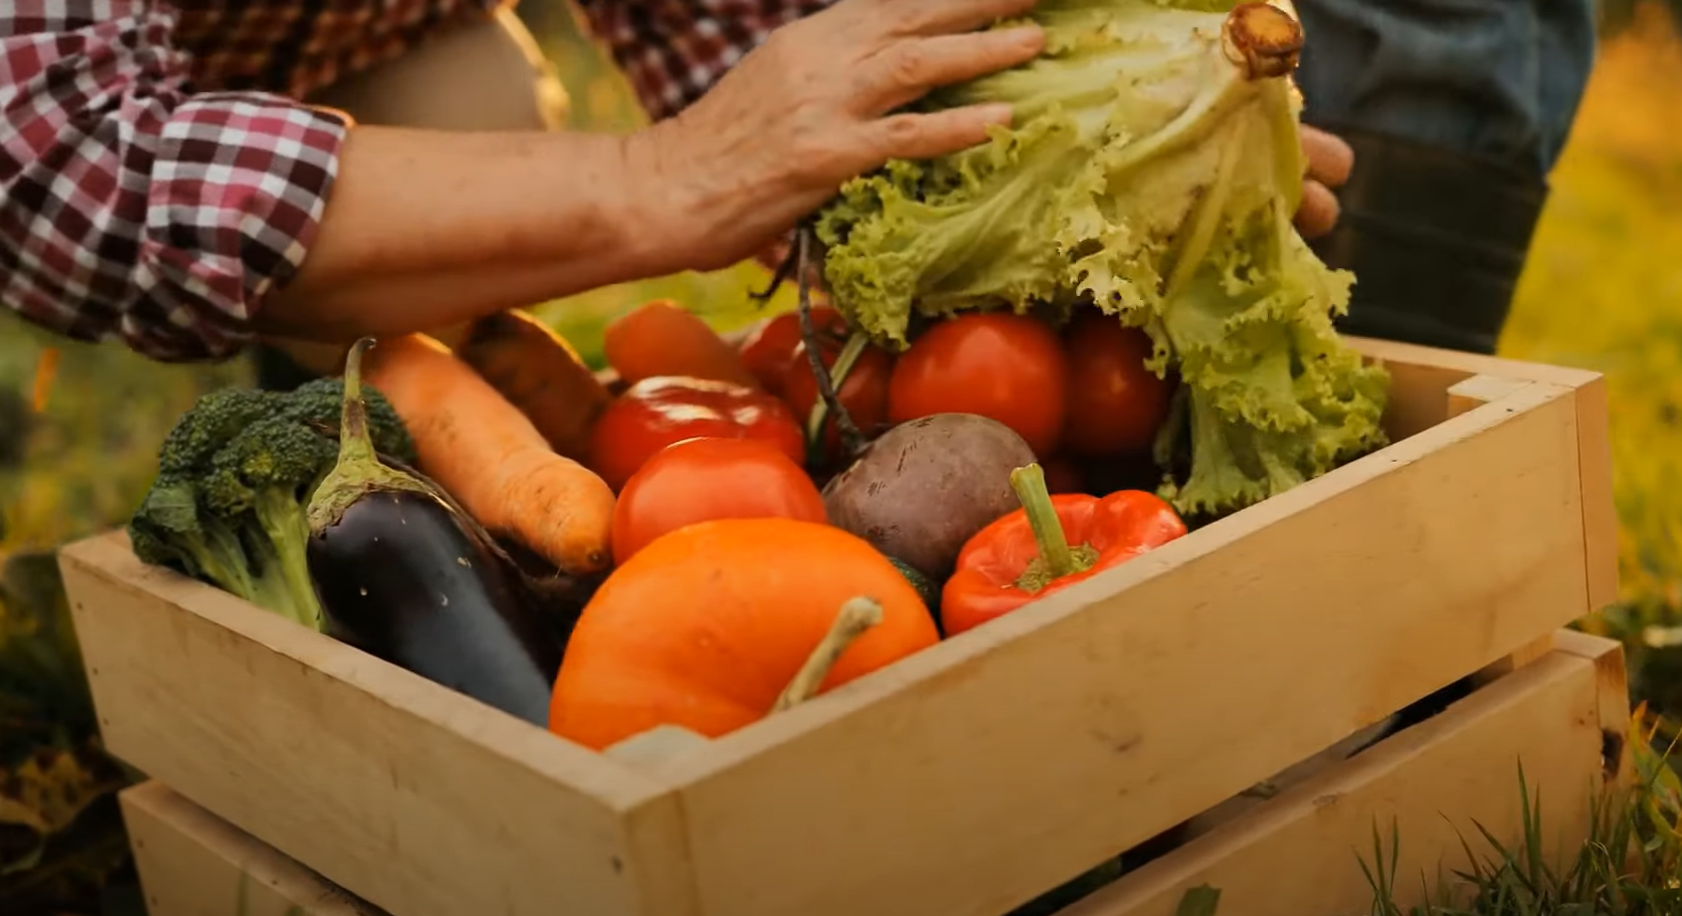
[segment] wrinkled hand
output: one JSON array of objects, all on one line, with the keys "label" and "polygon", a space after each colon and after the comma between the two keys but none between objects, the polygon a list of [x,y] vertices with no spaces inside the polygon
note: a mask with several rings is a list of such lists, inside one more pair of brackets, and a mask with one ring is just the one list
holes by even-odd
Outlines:
[{"label": "wrinkled hand", "polygon": [[1045,36],[1037,26],[976,32],[999,18],[1019,15],[1034,7],[1034,0],[841,0],[834,6],[781,28],[739,62],[708,93],[681,114],[628,138],[625,151],[633,179],[643,183],[647,212],[668,269],[710,270],[729,266],[766,249],[837,192],[843,181],[877,168],[892,158],[933,158],[985,142],[990,126],[1010,123],[1009,106],[983,105],[925,113],[895,112],[938,86],[969,80],[1028,61],[1042,50]]},{"label": "wrinkled hand", "polygon": [[1302,237],[1312,240],[1327,235],[1335,226],[1340,214],[1340,205],[1333,191],[1346,183],[1351,173],[1354,155],[1348,144],[1334,135],[1303,124],[1301,128],[1302,145],[1308,161],[1308,169],[1301,204],[1295,217],[1295,224]]}]

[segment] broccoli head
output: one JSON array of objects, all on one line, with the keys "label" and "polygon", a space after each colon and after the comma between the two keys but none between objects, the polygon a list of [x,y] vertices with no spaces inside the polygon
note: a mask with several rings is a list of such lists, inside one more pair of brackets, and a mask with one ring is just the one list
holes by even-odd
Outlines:
[{"label": "broccoli head", "polygon": [[[344,391],[343,379],[335,377],[311,380],[289,394],[285,412],[288,417],[299,419],[330,436],[337,437],[340,428]],[[415,460],[414,445],[400,418],[387,400],[370,386],[365,384],[364,391],[371,439],[377,451],[407,464],[413,464]],[[337,458],[336,445],[329,463]]]},{"label": "broccoli head", "polygon": [[[134,552],[144,562],[172,567],[319,631],[323,624],[321,607],[307,569],[305,508],[318,482],[337,461],[338,448],[333,436],[340,425],[343,385],[337,378],[310,382],[288,394],[235,388],[208,394],[183,416],[166,437],[159,456],[160,471],[128,527]],[[371,435],[380,451],[404,461],[413,461],[413,443],[390,403],[371,391],[367,400]]]}]

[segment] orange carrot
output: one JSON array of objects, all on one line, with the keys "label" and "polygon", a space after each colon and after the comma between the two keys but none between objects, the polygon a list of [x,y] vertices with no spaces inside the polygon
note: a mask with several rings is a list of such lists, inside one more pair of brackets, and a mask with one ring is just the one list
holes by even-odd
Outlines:
[{"label": "orange carrot", "polygon": [[605,329],[604,350],[609,363],[627,384],[658,376],[684,376],[732,382],[755,388],[761,387],[736,350],[701,319],[671,300],[655,300],[641,306],[611,322]]},{"label": "orange carrot", "polygon": [[612,399],[608,390],[565,339],[524,311],[509,311],[486,316],[473,323],[454,352],[530,419],[556,453],[579,460],[587,453],[592,424]]},{"label": "orange carrot", "polygon": [[60,352],[56,347],[47,347],[40,353],[32,385],[31,407],[35,413],[41,413],[45,409],[59,364]]},{"label": "orange carrot", "polygon": [[445,490],[490,532],[517,540],[568,574],[585,575],[606,569],[611,559],[611,525],[616,499],[604,480],[574,461],[554,452],[531,421],[475,372],[432,337],[416,334],[381,339],[365,356],[364,377],[386,397],[405,424],[415,444],[419,469]]}]

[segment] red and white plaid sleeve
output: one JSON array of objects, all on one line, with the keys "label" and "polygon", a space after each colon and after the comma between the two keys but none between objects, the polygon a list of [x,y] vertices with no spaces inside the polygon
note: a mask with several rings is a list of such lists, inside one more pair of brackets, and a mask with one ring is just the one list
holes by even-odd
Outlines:
[{"label": "red and white plaid sleeve", "polygon": [[577,0],[594,33],[608,48],[651,118],[657,120],[672,116],[698,99],[740,59],[767,39],[776,28],[831,6],[836,0]]},{"label": "red and white plaid sleeve", "polygon": [[251,339],[250,321],[265,296],[294,276],[319,223],[347,128],[342,119],[281,97],[259,93],[189,93],[183,88],[189,60],[170,43],[176,15],[158,0],[11,0],[0,3],[0,301],[34,322],[86,341],[119,338],[136,350],[163,361],[225,358]]}]

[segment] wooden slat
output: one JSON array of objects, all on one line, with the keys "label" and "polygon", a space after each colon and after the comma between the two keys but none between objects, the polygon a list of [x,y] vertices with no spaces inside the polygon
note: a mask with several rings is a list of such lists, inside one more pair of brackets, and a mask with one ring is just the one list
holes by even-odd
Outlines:
[{"label": "wooden slat", "polygon": [[148,916],[384,916],[381,911],[336,888],[311,871],[175,793],[155,780],[122,791],[119,798],[144,893]]},{"label": "wooden slat", "polygon": [[704,911],[714,916],[995,915],[1316,752],[1426,694],[1517,650],[1584,613],[1584,549],[1572,391],[1533,384],[1082,584],[684,757],[683,803]]},{"label": "wooden slat", "polygon": [[1392,826],[1401,836],[1395,895],[1403,910],[1423,901],[1422,875],[1435,888],[1438,877],[1466,866],[1462,836],[1479,855],[1490,851],[1476,827],[1485,826],[1509,848],[1522,848],[1523,825],[1517,766],[1542,806],[1545,848],[1553,865],[1574,854],[1587,836],[1591,804],[1608,779],[1601,755],[1603,733],[1621,734],[1627,723],[1628,697],[1622,683],[1621,647],[1607,639],[1560,650],[1482,689],[1449,710],[1296,787],[1063,911],[1059,916],[1172,916],[1185,890],[1206,884],[1222,890],[1220,913],[1236,916],[1344,916],[1368,912],[1373,895],[1356,857],[1374,865],[1373,833],[1376,827],[1390,852]]},{"label": "wooden slat", "polygon": [[695,912],[676,799],[655,782],[534,726],[208,587],[139,563],[119,533],[72,545],[60,557],[105,741],[112,752],[197,803],[365,899],[402,916],[576,912],[612,914]]},{"label": "wooden slat", "polygon": [[1401,403],[1391,405],[1392,430],[1406,434],[1437,422],[1428,403],[1423,402],[1421,392],[1437,385],[1449,385],[1477,374],[1562,386],[1574,392],[1578,419],[1579,463],[1590,606],[1596,613],[1617,602],[1619,591],[1617,561],[1617,519],[1613,493],[1608,394],[1604,374],[1589,370],[1505,359],[1366,338],[1348,337],[1350,343],[1368,357],[1386,363],[1400,382],[1392,397]]}]

